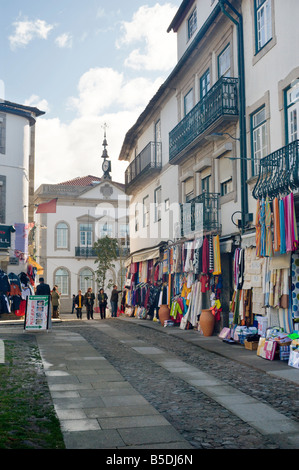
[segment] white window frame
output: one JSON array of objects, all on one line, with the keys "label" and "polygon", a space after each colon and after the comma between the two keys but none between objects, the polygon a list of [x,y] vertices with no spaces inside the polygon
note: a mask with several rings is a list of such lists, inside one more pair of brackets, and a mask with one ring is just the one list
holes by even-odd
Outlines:
[{"label": "white window frame", "polygon": [[218,78],[221,78],[222,76],[226,77],[230,77],[231,73],[231,47],[229,42],[226,46],[218,56]]},{"label": "white window frame", "polygon": [[260,159],[265,157],[268,153],[267,123],[266,116],[266,107],[264,106],[256,111],[251,115],[251,130],[252,152],[252,176],[256,176],[258,175]]},{"label": "white window frame", "polygon": [[68,224],[64,222],[61,222],[57,224],[56,229],[56,249],[68,249],[68,239],[69,229]]},{"label": "white window frame", "polygon": [[195,32],[197,29],[197,11],[196,6],[194,9],[187,19],[187,42],[193,37]]},{"label": "white window frame", "polygon": [[256,54],[272,39],[272,11],[271,0],[255,0],[255,14],[256,36]]},{"label": "white window frame", "polygon": [[[82,247],[91,247],[93,243],[93,224],[89,223],[84,223],[84,222],[79,224],[79,246]],[[90,229],[88,228],[84,228],[86,227],[90,227]]]},{"label": "white window frame", "polygon": [[55,275],[55,283],[58,287],[58,291],[59,291],[61,295],[65,295],[65,296],[69,295],[69,273],[67,269],[62,267],[56,270]]},{"label": "white window frame", "polygon": [[161,220],[161,207],[162,193],[161,186],[160,186],[156,188],[154,192],[154,197],[155,215],[155,222],[157,222]]}]

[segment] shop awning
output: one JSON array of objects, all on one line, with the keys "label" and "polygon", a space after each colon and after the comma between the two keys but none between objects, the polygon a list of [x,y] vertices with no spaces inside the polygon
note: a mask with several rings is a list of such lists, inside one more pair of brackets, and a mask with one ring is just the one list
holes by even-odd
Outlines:
[{"label": "shop awning", "polygon": [[132,258],[131,259],[133,263],[136,262],[140,262],[149,260],[159,258],[160,254],[160,247],[148,250],[145,250],[139,253],[133,254]]},{"label": "shop awning", "polygon": [[43,267],[38,264],[33,258],[29,256],[28,260],[28,264],[30,264],[34,267],[37,268],[37,273],[38,275],[42,275],[44,270],[43,271]]}]

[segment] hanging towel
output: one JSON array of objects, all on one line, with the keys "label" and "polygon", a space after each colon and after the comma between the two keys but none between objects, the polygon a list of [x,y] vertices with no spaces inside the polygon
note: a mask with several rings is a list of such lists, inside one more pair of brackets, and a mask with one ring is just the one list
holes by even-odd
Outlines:
[{"label": "hanging towel", "polygon": [[286,253],[286,248],[285,229],[284,209],[284,203],[282,198],[279,202],[279,209],[280,229],[280,237],[281,241],[280,246],[280,253],[282,254]]},{"label": "hanging towel", "polygon": [[286,252],[288,252],[292,251],[291,235],[289,215],[289,203],[288,196],[287,196],[283,198],[284,206],[284,210],[285,230],[286,250]]},{"label": "hanging towel", "polygon": [[279,202],[277,196],[273,201],[273,217],[274,245],[274,251],[279,253],[280,249],[280,232],[279,213]]},{"label": "hanging towel", "polygon": [[266,256],[270,257],[273,256],[273,245],[272,234],[271,223],[272,217],[269,199],[267,196],[265,204],[265,215],[266,235]]},{"label": "hanging towel", "polygon": [[261,229],[260,216],[261,208],[259,199],[257,200],[256,215],[255,225],[256,229],[256,256],[259,258],[261,255]]},{"label": "hanging towel", "polygon": [[213,238],[210,234],[209,239],[209,272],[211,272],[211,274],[214,270],[214,262],[213,245]]},{"label": "hanging towel", "polygon": [[265,215],[265,202],[264,197],[261,202],[260,220],[261,228],[261,257],[267,256],[266,255],[266,234]]},{"label": "hanging towel", "polygon": [[294,199],[294,195],[292,192],[289,196],[289,209],[290,213],[289,217],[291,222],[291,235],[292,251],[296,251],[298,247],[299,243],[298,242],[298,238],[297,227],[295,210]]},{"label": "hanging towel", "polygon": [[209,243],[207,237],[205,237],[203,241],[202,256],[202,271],[205,275],[206,274],[209,272]]},{"label": "hanging towel", "polygon": [[220,275],[221,273],[221,265],[220,252],[220,248],[219,235],[213,237],[213,244],[214,262],[214,268],[213,275]]}]

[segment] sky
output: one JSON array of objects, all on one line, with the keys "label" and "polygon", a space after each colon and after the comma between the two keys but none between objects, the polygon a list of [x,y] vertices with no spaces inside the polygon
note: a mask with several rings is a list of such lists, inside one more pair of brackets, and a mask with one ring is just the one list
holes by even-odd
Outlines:
[{"label": "sky", "polygon": [[117,160],[126,134],[174,67],[177,60],[176,36],[174,32],[167,33],[167,29],[181,4],[181,0],[84,0],[26,0],[0,0],[0,98],[20,104],[37,107],[46,113],[37,119],[36,130],[35,189],[42,184],[55,184],[80,176],[91,175],[101,177],[103,173],[101,167],[105,124],[108,145],[107,150],[112,166],[112,179],[124,184],[124,172],[128,164]]}]

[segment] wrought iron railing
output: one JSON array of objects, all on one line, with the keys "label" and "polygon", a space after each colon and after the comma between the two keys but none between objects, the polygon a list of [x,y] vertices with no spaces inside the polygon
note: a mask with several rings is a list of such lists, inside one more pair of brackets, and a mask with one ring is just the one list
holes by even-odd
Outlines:
[{"label": "wrought iron railing", "polygon": [[238,115],[238,78],[232,78],[222,77],[217,82],[208,92],[182,120],[178,124],[169,134],[169,162],[190,144],[213,124],[216,120],[222,116],[234,116]]},{"label": "wrought iron railing", "polygon": [[299,188],[299,140],[296,140],[272,153],[260,160],[259,169],[259,173],[257,181],[252,193],[255,199],[260,199],[267,196],[271,199],[279,195]]},{"label": "wrought iron railing", "polygon": [[78,246],[80,247],[75,247],[75,256],[78,257],[84,257],[86,258],[91,257],[95,257],[97,256],[93,247],[88,247]]},{"label": "wrought iron railing", "polygon": [[[96,251],[92,248],[94,247],[82,247],[78,246],[80,247],[75,247],[75,256],[77,257],[92,258],[96,258],[97,256]],[[116,252],[117,257],[121,257],[123,258],[129,255],[130,249],[128,246],[120,246],[122,247],[117,247]]]},{"label": "wrought iron railing", "polygon": [[207,232],[220,231],[221,227],[219,217],[219,193],[204,193],[181,205],[181,236],[188,236],[195,232]]},{"label": "wrought iron railing", "polygon": [[139,177],[144,174],[148,171],[152,169],[161,169],[162,165],[161,144],[160,142],[150,142],[136,157],[129,165],[125,172],[125,185],[128,186],[132,183]]}]

